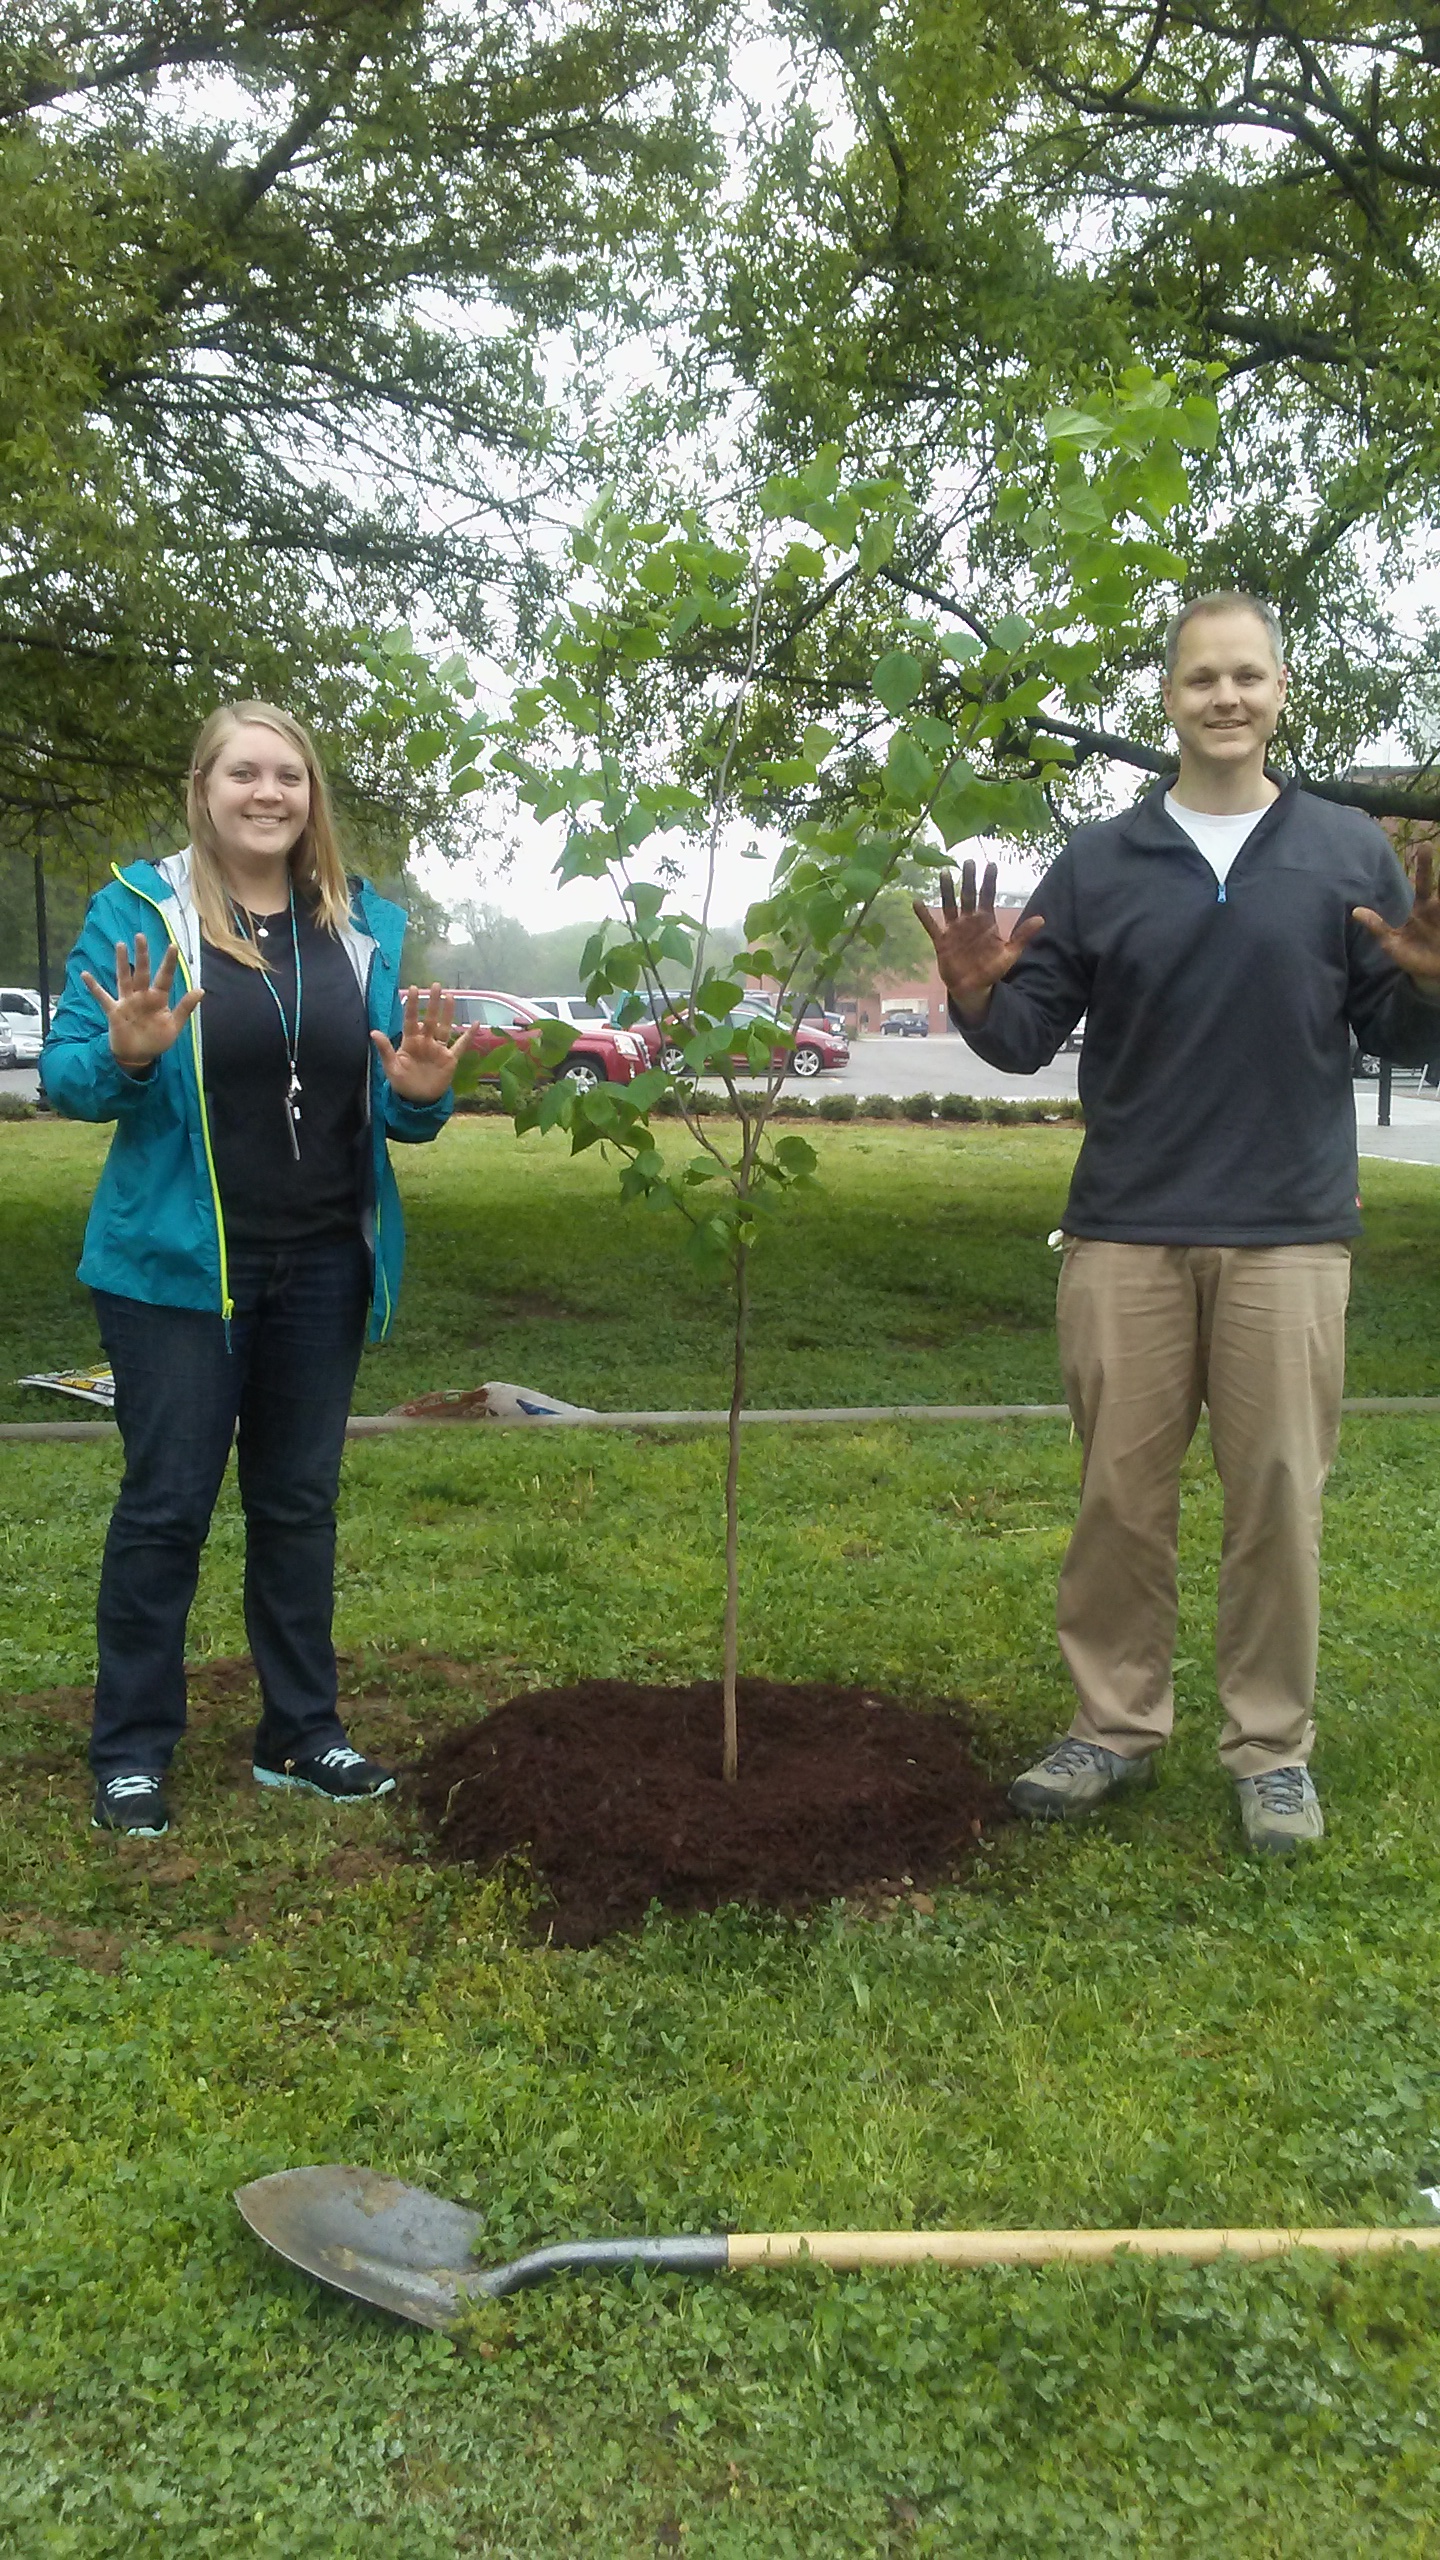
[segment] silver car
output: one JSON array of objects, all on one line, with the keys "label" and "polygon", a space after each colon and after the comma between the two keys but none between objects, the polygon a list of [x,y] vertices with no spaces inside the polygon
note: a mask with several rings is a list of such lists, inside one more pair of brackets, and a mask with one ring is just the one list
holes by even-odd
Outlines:
[{"label": "silver car", "polygon": [[0,1064],[34,1065],[38,1060],[42,1043],[42,1009],[38,990],[0,986],[0,1019],[10,1036],[16,1055],[7,1061],[0,1055]]}]

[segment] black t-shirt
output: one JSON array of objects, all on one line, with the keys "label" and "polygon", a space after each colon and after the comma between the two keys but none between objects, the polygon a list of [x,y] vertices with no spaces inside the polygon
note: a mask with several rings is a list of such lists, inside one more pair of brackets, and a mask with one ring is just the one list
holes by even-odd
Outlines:
[{"label": "black t-shirt", "polygon": [[275,1247],[344,1233],[358,1228],[362,1188],[365,1092],[370,1048],[365,1002],[344,944],[297,901],[301,999],[298,1069],[300,1084],[297,1161],[286,1100],[291,1068],[277,998],[293,1037],[296,1009],[296,961],[288,911],[263,920],[267,928],[259,947],[268,963],[268,977],[206,943],[202,948],[200,1029],[207,1108],[227,1238],[233,1245]]}]

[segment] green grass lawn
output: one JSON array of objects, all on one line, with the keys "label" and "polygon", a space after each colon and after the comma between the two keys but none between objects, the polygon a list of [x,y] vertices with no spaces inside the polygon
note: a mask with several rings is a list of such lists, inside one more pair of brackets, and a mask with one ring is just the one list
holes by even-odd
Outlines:
[{"label": "green grass lawn", "polygon": [[[1440,1786],[1435,1741],[1440,1425],[1390,1418],[1348,1424],[1330,1498],[1318,1774],[1332,1830],[1323,1850],[1287,1871],[1239,1857],[1209,1666],[1218,1508],[1202,1445],[1187,1468],[1179,1729],[1155,1792],[1072,1834],[1007,1833],[933,1912],[829,1909],[800,1924],[725,1912],[578,1954],[535,1947],[502,1887],[417,1860],[402,1816],[253,1800],[234,1506],[218,1517],[193,1626],[196,1710],[169,1841],[126,1850],[85,1828],[84,1715],[95,1560],[117,1468],[112,1446],[6,1447],[0,1590],[0,2546],[7,2554],[466,2555],[848,2560],[848,2556],[1433,2555],[1440,2545],[1440,2262],[944,2275],[569,2282],[515,2300],[459,2344],[399,2332],[262,2258],[228,2202],[240,2180],[307,2159],[363,2160],[480,2205],[501,2258],[540,2238],[651,2227],[1421,2220],[1417,2188],[1440,2179]],[[686,1678],[714,1670],[720,1605],[718,1438],[455,1433],[355,1444],[347,1458],[338,1622],[353,1731],[394,1754],[527,1684],[585,1672]],[[745,1666],[975,1701],[984,1753],[1002,1774],[1067,1721],[1051,1608],[1077,1477],[1064,1425],[758,1432],[746,1440]],[[760,1268],[755,1402],[1053,1398],[1053,1256],[1073,1132],[824,1130],[822,1180]],[[658,1222],[613,1208],[605,1169],[475,1121],[401,1160],[412,1224],[411,1284],[394,1345],[366,1359],[359,1402],[375,1411],[423,1388],[507,1375],[601,1405],[718,1402],[725,1327]],[[90,1354],[94,1326],[70,1274],[103,1140],[43,1123],[0,1127],[5,1375]],[[1440,1174],[1374,1164],[1356,1283],[1352,1389],[1434,1392],[1440,1363]],[[62,1410],[7,1388],[6,1414]]]}]

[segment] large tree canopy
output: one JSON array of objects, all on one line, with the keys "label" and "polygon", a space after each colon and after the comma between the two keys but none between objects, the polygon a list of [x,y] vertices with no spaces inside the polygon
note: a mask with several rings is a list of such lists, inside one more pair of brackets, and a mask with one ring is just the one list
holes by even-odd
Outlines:
[{"label": "large tree canopy", "polygon": [[[1010,600],[1016,555],[972,536],[1009,469],[1016,426],[1136,354],[1158,368],[1215,372],[1224,428],[1217,451],[1194,475],[1194,508],[1179,537],[1203,584],[1244,584],[1270,596],[1285,618],[1299,678],[1284,744],[1301,768],[1333,777],[1372,739],[1394,732],[1423,769],[1434,756],[1440,649],[1424,596],[1440,511],[1440,7],[1380,11],[1339,0],[1308,0],[1303,11],[1261,0],[1002,0],[777,0],[796,75],[736,227],[729,271],[713,270],[708,339],[760,393],[757,445],[765,462],[787,461],[827,434],[926,493],[926,510],[893,564],[910,593],[944,592],[986,621]],[[1150,681],[1164,597],[1153,619],[1114,653],[1075,729],[1153,767],[1161,734]],[[1413,788],[1340,786],[1362,804],[1440,814],[1440,788],[1424,769]]]},{"label": "large tree canopy", "polygon": [[634,290],[637,238],[656,276],[705,176],[711,0],[399,0],[77,0],[63,9],[9,0],[0,54],[0,841],[144,827],[170,792],[195,722],[220,694],[277,695],[341,744],[353,793],[401,807],[424,791],[357,738],[353,629],[416,607],[481,643],[525,576],[524,503],[553,464],[539,350],[550,333]]}]

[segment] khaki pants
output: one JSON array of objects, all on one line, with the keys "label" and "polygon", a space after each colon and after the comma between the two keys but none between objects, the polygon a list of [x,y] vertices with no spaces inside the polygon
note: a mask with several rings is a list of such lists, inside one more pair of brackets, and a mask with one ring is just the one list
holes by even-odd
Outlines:
[{"label": "khaki pants", "polygon": [[1343,1242],[1266,1248],[1151,1246],[1068,1239],[1056,1314],[1065,1393],[1084,1449],[1080,1511],[1060,1577],[1057,1614],[1061,1648],[1080,1700],[1071,1732],[1125,1756],[1147,1755],[1167,1739],[1173,1723],[1172,1667],[1177,1615],[1179,1471],[1205,1401],[1224,1504],[1216,1641],[1218,1691],[1226,1713],[1220,1758],[1236,1780],[1308,1759],[1317,1661],[1321,1495],[1338,1439],[1351,1252]]}]

